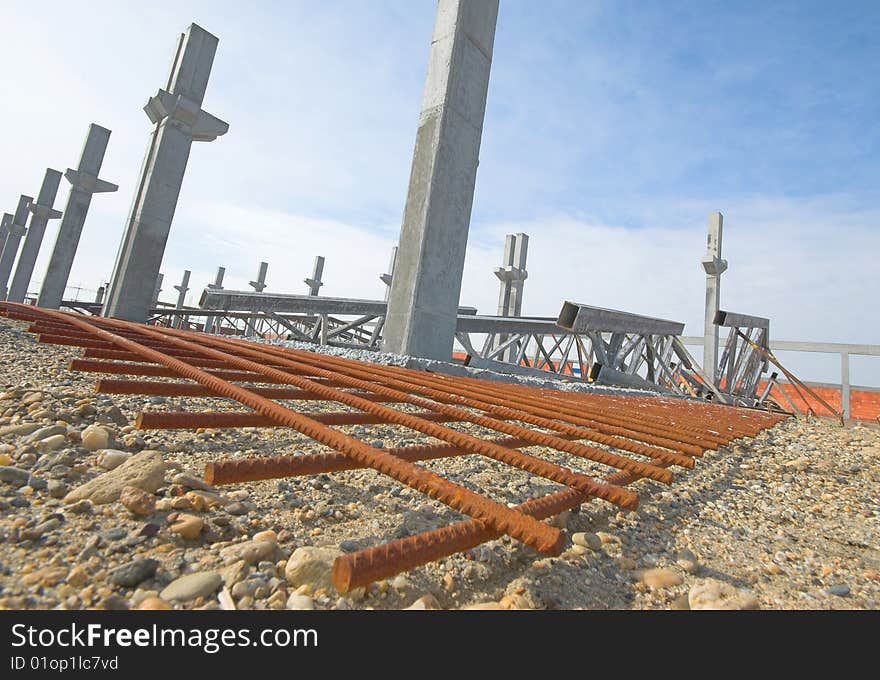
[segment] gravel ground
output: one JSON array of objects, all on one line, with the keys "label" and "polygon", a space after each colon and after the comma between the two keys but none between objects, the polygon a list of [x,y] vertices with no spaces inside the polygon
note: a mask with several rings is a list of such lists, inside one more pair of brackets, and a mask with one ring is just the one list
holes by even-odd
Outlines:
[{"label": "gravel ground", "polygon": [[[124,609],[203,608],[311,609],[418,608],[666,609],[671,608],[874,609],[880,601],[880,555],[878,551],[880,432],[876,426],[852,425],[845,428],[829,420],[790,419],[753,439],[704,456],[692,471],[679,471],[672,486],[642,481],[635,486],[643,502],[637,513],[622,513],[600,501],[552,520],[569,531],[570,547],[558,558],[546,558],[506,538],[342,596],[327,579],[335,555],[460,520],[461,515],[370,470],[209,488],[200,483],[205,463],[213,460],[328,450],[288,430],[138,431],[131,426],[140,410],[235,408],[212,400],[93,394],[95,375],[67,372],[67,359],[80,355],[79,349],[36,344],[21,323],[0,319],[0,514],[0,608]],[[505,502],[518,502],[560,487],[485,459],[462,457],[424,464],[456,481]],[[385,447],[432,441],[421,435],[386,426],[344,428],[361,439]],[[601,473],[592,463],[535,447],[529,450],[584,472]],[[339,410],[338,406],[311,402],[309,409]],[[458,426],[478,435],[480,428]]]}]

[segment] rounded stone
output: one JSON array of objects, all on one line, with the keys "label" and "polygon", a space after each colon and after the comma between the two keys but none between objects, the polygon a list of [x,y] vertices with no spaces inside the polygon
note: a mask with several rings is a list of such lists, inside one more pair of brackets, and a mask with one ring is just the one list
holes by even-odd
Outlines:
[{"label": "rounded stone", "polygon": [[222,584],[222,578],[218,572],[208,571],[210,572],[198,572],[181,576],[173,581],[161,591],[160,596],[161,600],[185,602],[213,594]]},{"label": "rounded stone", "polygon": [[108,448],[111,440],[109,431],[105,428],[99,425],[91,425],[83,430],[81,434],[81,446],[90,451],[95,451]]},{"label": "rounded stone", "polygon": [[98,466],[106,470],[111,470],[115,469],[128,460],[131,456],[131,454],[126,452],[114,449],[103,449],[98,452],[97,462]]}]

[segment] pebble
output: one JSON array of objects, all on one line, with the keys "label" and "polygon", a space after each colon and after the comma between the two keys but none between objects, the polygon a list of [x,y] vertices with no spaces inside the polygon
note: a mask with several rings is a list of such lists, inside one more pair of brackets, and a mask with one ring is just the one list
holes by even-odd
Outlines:
[{"label": "pebble", "polygon": [[0,466],[0,481],[20,487],[26,485],[31,473],[26,470],[22,470],[16,467],[6,466]]},{"label": "pebble", "polygon": [[68,440],[65,434],[57,434],[46,438],[37,443],[36,447],[40,453],[45,454],[59,449],[65,446]]},{"label": "pebble", "polygon": [[195,476],[185,473],[179,473],[172,478],[172,483],[191,489],[206,491],[211,492],[216,492],[215,488]]},{"label": "pebble", "polygon": [[701,568],[697,557],[688,548],[678,552],[676,563],[682,570],[689,574],[697,574]]},{"label": "pebble", "polygon": [[847,597],[850,593],[850,587],[844,584],[837,584],[828,587],[823,590],[824,594],[831,595],[841,597]]},{"label": "pebble", "polygon": [[256,540],[256,535],[254,540],[248,541],[230,546],[222,549],[219,554],[224,563],[230,564],[241,560],[244,564],[253,564],[266,559],[275,554],[277,547],[277,543],[273,540]]},{"label": "pebble", "polygon": [[603,544],[602,539],[595,533],[577,532],[572,535],[571,539],[573,544],[595,551],[600,550]]},{"label": "pebble", "polygon": [[199,536],[204,527],[204,520],[198,516],[184,513],[178,514],[175,513],[167,518],[171,521],[169,530],[187,540],[192,540]]},{"label": "pebble", "polygon": [[663,568],[655,568],[643,571],[638,575],[641,582],[653,590],[658,590],[675,586],[681,585],[683,581],[682,577],[672,570]]},{"label": "pebble", "polygon": [[66,441],[67,426],[53,425],[51,426],[43,427],[35,431],[29,435],[23,438],[22,442],[29,444],[34,444],[36,443],[54,436],[63,435]]},{"label": "pebble", "polygon": [[755,596],[745,591],[740,590],[726,583],[713,579],[707,579],[692,586],[688,593],[688,602],[690,610],[734,610],[759,609],[759,603]]},{"label": "pebble", "polygon": [[115,449],[103,449],[98,452],[97,465],[106,470],[112,470],[117,468],[129,459],[133,455],[127,452]]},{"label": "pebble", "polygon": [[92,425],[85,428],[81,434],[81,443],[82,447],[90,451],[95,451],[109,448],[111,438],[109,432],[105,427],[98,425]]},{"label": "pebble", "polygon": [[69,487],[66,483],[59,480],[52,479],[48,481],[47,488],[47,492],[52,498],[59,499],[63,498],[69,490]]},{"label": "pebble", "polygon": [[221,586],[223,581],[219,573],[211,571],[188,574],[180,577],[173,581],[161,591],[160,596],[162,600],[186,602],[201,597],[206,597],[212,594]]},{"label": "pebble", "polygon": [[164,599],[160,597],[146,597],[137,607],[138,610],[171,610],[172,606]]},{"label": "pebble", "polygon": [[107,579],[110,583],[124,587],[130,588],[135,586],[154,575],[159,565],[157,560],[150,558],[138,558],[128,563],[121,565],[111,570],[108,574]]},{"label": "pebble", "polygon": [[334,548],[306,546],[297,548],[288,560],[285,566],[285,577],[289,584],[295,587],[308,585],[315,591],[322,589],[331,592],[336,592],[332,580],[332,567],[335,559],[344,553]]},{"label": "pebble", "polygon": [[286,602],[286,608],[290,610],[314,610],[315,608],[313,598],[306,595],[299,595],[295,593],[289,596]]},{"label": "pebble", "polygon": [[404,609],[409,610],[439,610],[443,608],[437,598],[431,594],[427,594],[420,597],[409,606]]},{"label": "pebble", "polygon": [[153,494],[133,486],[126,486],[121,489],[119,500],[125,508],[134,515],[140,517],[147,516],[156,511],[156,498]]}]

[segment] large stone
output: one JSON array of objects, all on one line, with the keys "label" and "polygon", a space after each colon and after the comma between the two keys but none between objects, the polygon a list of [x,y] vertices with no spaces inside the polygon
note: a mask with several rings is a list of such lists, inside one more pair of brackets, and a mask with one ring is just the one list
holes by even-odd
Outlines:
[{"label": "large stone", "polygon": [[755,596],[745,591],[740,590],[726,583],[713,579],[707,579],[692,586],[688,594],[688,603],[691,610],[736,610],[759,609],[759,603]]},{"label": "large stone", "polygon": [[161,591],[160,596],[161,600],[185,602],[201,597],[207,597],[216,591],[222,584],[223,580],[218,572],[209,571],[189,574],[182,576],[173,581]]},{"label": "large stone", "polygon": [[107,472],[74,489],[64,497],[64,502],[69,504],[86,499],[90,500],[95,504],[104,504],[118,500],[124,487],[131,486],[153,493],[164,484],[165,465],[159,452],[152,450],[145,450],[133,456],[117,468]]},{"label": "large stone", "polygon": [[313,591],[324,590],[331,592],[336,592],[332,580],[332,569],[335,559],[343,554],[339,549],[328,547],[321,547],[307,546],[297,548],[287,562],[285,569],[285,576],[289,584],[296,588],[305,585],[309,585]]}]

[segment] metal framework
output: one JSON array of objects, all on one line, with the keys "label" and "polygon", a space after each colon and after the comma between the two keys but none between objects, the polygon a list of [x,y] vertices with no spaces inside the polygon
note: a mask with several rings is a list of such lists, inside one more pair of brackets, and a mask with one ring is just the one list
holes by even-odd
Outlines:
[{"label": "metal framework", "polygon": [[565,301],[559,317],[526,317],[508,318],[481,316],[459,317],[456,339],[470,358],[469,365],[519,373],[553,373],[572,379],[611,385],[623,385],[688,396],[697,396],[706,391],[707,382],[695,360],[679,340],[685,324]]},{"label": "metal framework", "polygon": [[769,351],[769,319],[719,310],[715,316],[714,322],[716,326],[730,329],[725,346],[720,356],[714,373],[717,377],[715,387],[732,403],[748,406],[760,406],[766,398],[773,385],[770,381],[762,393],[758,394],[758,387],[762,377],[768,371],[769,363],[758,348]]}]

